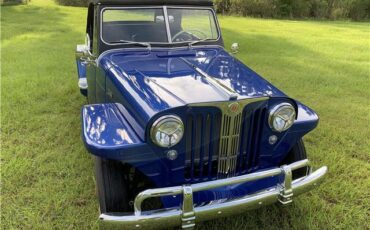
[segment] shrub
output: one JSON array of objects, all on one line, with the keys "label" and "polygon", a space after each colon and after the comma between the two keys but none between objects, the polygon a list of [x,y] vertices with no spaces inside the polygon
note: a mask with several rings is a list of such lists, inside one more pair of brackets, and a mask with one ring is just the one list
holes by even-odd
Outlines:
[{"label": "shrub", "polygon": [[214,3],[216,8],[216,12],[218,13],[225,14],[229,13],[229,10],[231,6],[231,0],[215,0]]},{"label": "shrub", "polygon": [[[334,19],[340,19],[349,18],[353,20],[370,20],[370,0],[214,0],[217,13],[226,14],[235,14],[244,16],[248,16],[268,18],[315,18],[319,19],[323,18]],[[89,0],[55,0],[57,4],[69,6],[87,6]],[[6,2],[23,2],[28,0],[0,0],[2,4]]]},{"label": "shrub", "polygon": [[273,17],[294,18],[308,18],[306,17],[322,19],[320,18],[337,19],[350,18],[354,20],[370,20],[370,0],[215,0],[216,9],[218,13],[227,14],[236,14],[244,16],[267,17],[275,18]]},{"label": "shrub", "polygon": [[276,15],[276,6],[275,1],[277,0],[235,0],[231,2],[230,9],[230,13],[234,13],[245,16],[266,17],[275,17]]},{"label": "shrub", "polygon": [[57,4],[67,6],[87,6],[88,4],[88,0],[55,0]]},{"label": "shrub", "polygon": [[316,18],[323,18],[326,16],[327,8],[327,1],[325,0],[310,0],[309,13],[309,17]]},{"label": "shrub", "polygon": [[369,20],[370,18],[370,0],[356,0],[351,6],[349,10],[348,16],[352,19],[355,20]]},{"label": "shrub", "polygon": [[28,0],[0,0],[0,5],[15,5],[22,4],[26,4],[30,1]]},{"label": "shrub", "polygon": [[291,2],[292,8],[292,16],[295,18],[305,18],[310,16],[310,1],[308,0],[294,0]]}]

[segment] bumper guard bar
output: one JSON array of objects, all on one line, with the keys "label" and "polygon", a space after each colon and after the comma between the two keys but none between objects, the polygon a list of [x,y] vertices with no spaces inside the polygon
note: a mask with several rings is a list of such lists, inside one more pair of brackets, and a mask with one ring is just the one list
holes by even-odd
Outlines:
[{"label": "bumper guard bar", "polygon": [[[101,225],[104,228],[111,228],[118,227],[121,229],[155,229],[182,225],[183,229],[193,228],[196,222],[227,216],[258,208],[261,206],[279,202],[284,205],[291,203],[293,197],[308,191],[319,184],[323,179],[328,169],[324,166],[313,172],[310,169],[306,176],[292,181],[292,171],[308,166],[310,162],[306,159],[278,168],[257,172],[240,176],[212,181],[195,184],[163,188],[145,190],[137,195],[134,202],[134,215],[119,215],[112,213],[104,213],[100,215]],[[258,180],[279,175],[284,175],[284,181],[275,187],[254,194],[223,202],[219,202],[198,207],[194,207],[193,202],[193,193],[206,190]],[[173,209],[165,209],[156,211],[142,212],[141,207],[144,200],[155,197],[170,196],[180,195],[183,194],[183,203],[181,208]]]}]

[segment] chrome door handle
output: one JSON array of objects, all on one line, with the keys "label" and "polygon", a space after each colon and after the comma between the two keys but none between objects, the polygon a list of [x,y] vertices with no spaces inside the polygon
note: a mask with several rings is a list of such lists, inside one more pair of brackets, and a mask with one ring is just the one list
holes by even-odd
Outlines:
[{"label": "chrome door handle", "polygon": [[108,90],[107,90],[106,94],[111,100],[113,98],[113,94],[112,91]]}]

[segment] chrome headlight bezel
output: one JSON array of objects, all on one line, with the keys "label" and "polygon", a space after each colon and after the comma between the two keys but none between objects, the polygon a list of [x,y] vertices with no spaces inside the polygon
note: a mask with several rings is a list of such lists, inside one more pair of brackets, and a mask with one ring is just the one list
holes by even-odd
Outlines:
[{"label": "chrome headlight bezel", "polygon": [[[276,132],[283,132],[287,130],[293,125],[296,118],[296,111],[293,105],[289,103],[282,103],[273,107],[269,112],[268,122],[271,129]],[[284,123],[283,127],[277,127],[276,122],[275,124],[276,119],[281,119],[285,122]],[[290,111],[290,114],[287,119],[285,116],[284,120],[280,114],[284,111]]]},{"label": "chrome headlight bezel", "polygon": [[[160,147],[165,148],[170,148],[176,145],[180,142],[183,137],[184,133],[184,125],[180,117],[179,117],[175,115],[166,115],[159,117],[152,125],[152,126],[150,130],[150,137],[153,143]],[[172,142],[171,141],[167,144],[164,143],[159,141],[157,137],[158,132],[160,132],[160,128],[168,122],[172,122],[177,123],[178,127],[177,128],[174,132],[178,129],[180,131],[176,140]],[[166,133],[162,132],[162,135],[168,135],[170,134]]]}]

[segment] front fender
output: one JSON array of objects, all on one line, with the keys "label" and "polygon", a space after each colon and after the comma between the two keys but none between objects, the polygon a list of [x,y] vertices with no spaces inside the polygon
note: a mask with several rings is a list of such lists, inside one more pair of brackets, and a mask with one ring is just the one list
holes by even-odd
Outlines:
[{"label": "front fender", "polygon": [[318,126],[319,118],[318,116],[312,109],[297,101],[296,101],[298,109],[298,115],[296,120],[290,131],[291,132],[303,132],[307,133],[311,131]]},{"label": "front fender", "polygon": [[110,103],[108,104],[99,104],[87,105],[83,107],[81,112],[82,116],[82,136],[85,146],[90,153],[103,158],[123,161],[129,163],[134,163],[151,160],[157,160],[158,157],[137,134],[123,115],[123,109],[121,104]]}]

